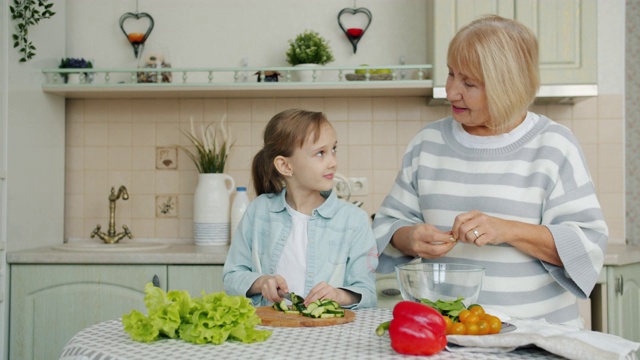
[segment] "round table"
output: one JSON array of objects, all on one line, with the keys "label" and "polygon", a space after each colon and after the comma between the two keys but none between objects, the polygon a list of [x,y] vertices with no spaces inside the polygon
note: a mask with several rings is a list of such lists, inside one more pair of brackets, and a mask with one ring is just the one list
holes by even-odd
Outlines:
[{"label": "round table", "polygon": [[509,353],[465,353],[444,351],[431,357],[404,356],[397,353],[391,348],[388,333],[382,336],[376,336],[375,329],[379,324],[392,318],[391,309],[362,309],[356,311],[356,321],[340,325],[320,327],[272,327],[258,326],[258,328],[272,330],[273,334],[264,342],[249,344],[232,341],[228,341],[220,345],[196,345],[181,340],[165,339],[150,343],[142,343],[131,340],[129,336],[124,330],[120,320],[112,320],[100,323],[85,329],[76,334],[62,350],[60,360],[110,360],[191,359],[236,359],[240,358],[251,359],[261,358],[278,359],[411,359],[426,358],[433,360],[449,360],[472,359],[486,360],[501,359],[564,359],[537,347],[520,348]]}]

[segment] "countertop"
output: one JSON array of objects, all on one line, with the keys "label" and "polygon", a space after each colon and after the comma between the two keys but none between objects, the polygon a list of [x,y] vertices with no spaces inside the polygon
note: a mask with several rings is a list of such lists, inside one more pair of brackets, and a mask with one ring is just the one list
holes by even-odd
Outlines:
[{"label": "countertop", "polygon": [[[118,252],[63,251],[54,249],[53,246],[45,246],[31,249],[16,251],[8,251],[7,256],[7,262],[11,264],[187,264],[220,265],[224,264],[229,246],[197,246],[193,244],[179,243],[181,244],[172,244],[162,249],[156,249]],[[603,265],[618,266],[640,262],[640,246],[635,245],[609,244]]]},{"label": "countertop", "polygon": [[12,252],[7,252],[7,263],[12,264],[181,264],[224,265],[229,246],[199,246],[192,244],[172,244],[165,248],[156,249],[116,252],[65,251],[57,250],[52,246],[46,246]]}]

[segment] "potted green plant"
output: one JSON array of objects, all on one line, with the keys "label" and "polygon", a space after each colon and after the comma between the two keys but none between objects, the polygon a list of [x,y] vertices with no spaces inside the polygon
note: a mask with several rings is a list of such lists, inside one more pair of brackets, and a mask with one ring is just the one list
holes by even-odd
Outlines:
[{"label": "potted green plant", "polygon": [[[63,69],[82,69],[93,68],[93,64],[90,60],[88,61],[83,58],[62,58],[58,68]],[[64,79],[65,83],[78,83],[82,82],[80,74],[84,75],[84,83],[90,83],[92,79],[92,74],[85,72],[78,72],[76,73],[63,73],[62,76]]]},{"label": "potted green plant", "polygon": [[[326,40],[316,32],[311,30],[307,30],[296,36],[294,40],[289,40],[289,47],[286,53],[286,58],[288,63],[293,66],[306,67],[313,67],[326,64],[332,62],[334,59],[332,51],[327,40]],[[300,81],[315,81],[313,71],[299,71]],[[310,66],[309,64],[316,64]]]},{"label": "potted green plant", "polygon": [[223,173],[229,152],[233,144],[230,140],[230,136],[231,128],[225,125],[226,114],[216,128],[213,123],[206,126],[202,126],[200,130],[201,136],[195,131],[192,118],[191,121],[191,132],[180,130],[190,141],[195,147],[196,151],[192,152],[188,149],[182,146],[178,146],[194,163],[199,173]]}]

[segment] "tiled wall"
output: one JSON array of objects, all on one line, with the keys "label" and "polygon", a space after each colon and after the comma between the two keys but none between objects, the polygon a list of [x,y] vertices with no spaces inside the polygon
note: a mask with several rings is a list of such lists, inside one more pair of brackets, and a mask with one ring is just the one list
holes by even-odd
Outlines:
[{"label": "tiled wall", "polygon": [[[449,111],[448,107],[426,105],[426,98],[397,98],[310,98],[274,99],[177,99],[67,100],[65,238],[87,238],[98,223],[104,231],[108,224],[108,197],[110,188],[125,185],[129,190],[130,200],[117,202],[116,223],[119,232],[125,223],[137,238],[192,239],[193,194],[197,181],[195,167],[183,152],[174,149],[176,144],[188,145],[188,140],[180,134],[179,128],[188,129],[191,116],[197,124],[219,121],[225,113],[236,139],[226,172],[234,178],[238,186],[249,186],[253,198],[249,172],[252,157],[262,145],[262,131],[268,120],[279,111],[290,108],[324,111],[338,132],[339,172],[348,177],[367,177],[369,194],[351,199],[364,201],[363,209],[374,213],[393,183],[406,144],[423,125],[446,116]],[[532,109],[572,128],[582,145],[594,179],[610,230],[612,242],[623,243],[624,223],[623,198],[623,132],[622,95],[589,98],[572,105],[538,105]],[[169,212],[158,211],[170,199],[173,207]],[[164,159],[177,159],[177,168],[173,163],[158,161],[158,153]]]}]

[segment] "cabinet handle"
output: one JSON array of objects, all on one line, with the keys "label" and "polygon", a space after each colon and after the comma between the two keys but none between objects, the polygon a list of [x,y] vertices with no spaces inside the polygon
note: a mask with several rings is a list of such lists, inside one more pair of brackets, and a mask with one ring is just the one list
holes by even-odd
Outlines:
[{"label": "cabinet handle", "polygon": [[152,280],[152,284],[156,287],[160,287],[160,281],[158,276],[156,275],[154,275]]},{"label": "cabinet handle", "polygon": [[624,289],[624,285],[623,287],[624,282],[623,277],[621,274],[617,279],[616,288],[616,292],[620,294],[621,295],[623,295]]}]

